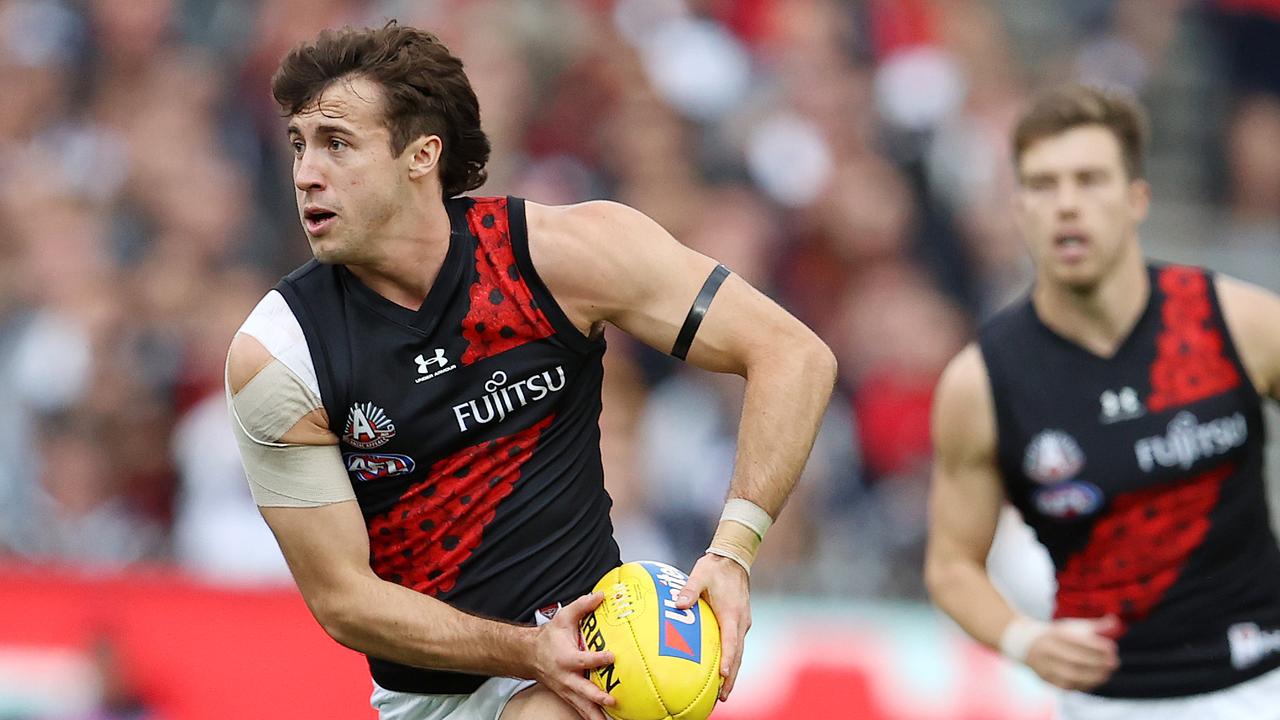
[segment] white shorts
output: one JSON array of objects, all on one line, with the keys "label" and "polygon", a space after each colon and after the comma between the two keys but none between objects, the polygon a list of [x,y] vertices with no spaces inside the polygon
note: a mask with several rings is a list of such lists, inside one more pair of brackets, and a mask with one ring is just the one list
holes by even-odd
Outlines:
[{"label": "white shorts", "polygon": [[1147,700],[1104,698],[1077,692],[1064,693],[1061,698],[1059,719],[1067,720],[1280,720],[1280,670],[1273,670],[1259,677],[1219,691],[1185,697]]},{"label": "white shorts", "polygon": [[512,678],[494,677],[486,681],[472,694],[453,694],[431,695],[390,691],[375,684],[370,704],[378,711],[380,720],[497,720],[509,701],[519,692],[533,685],[535,681]]}]

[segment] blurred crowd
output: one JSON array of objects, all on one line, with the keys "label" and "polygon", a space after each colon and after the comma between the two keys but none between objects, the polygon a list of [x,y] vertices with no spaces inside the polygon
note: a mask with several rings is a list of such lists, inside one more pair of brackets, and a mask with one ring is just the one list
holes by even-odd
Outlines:
[{"label": "blurred crowd", "polygon": [[[390,17],[437,32],[466,63],[494,150],[483,195],[511,194],[553,204],[609,197],[643,210],[691,247],[718,258],[815,328],[841,359],[841,382],[804,477],[763,552],[754,583],[761,591],[919,598],[931,389],[946,361],[971,338],[976,322],[1025,290],[1030,271],[1009,210],[1013,184],[1006,133],[1030,94],[1049,83],[1074,78],[1129,87],[1153,110],[1151,173],[1157,197],[1148,249],[1220,265],[1275,287],[1280,226],[1280,0],[330,0],[0,0],[0,398],[0,559],[106,568],[165,562],[221,583],[289,582],[277,548],[251,502],[221,393],[226,347],[243,317],[280,276],[310,257],[291,194],[290,149],[267,83],[285,50],[328,26],[381,24]],[[602,450],[624,557],[656,557],[691,566],[714,528],[732,469],[742,379],[703,373],[613,334],[607,364]]]}]

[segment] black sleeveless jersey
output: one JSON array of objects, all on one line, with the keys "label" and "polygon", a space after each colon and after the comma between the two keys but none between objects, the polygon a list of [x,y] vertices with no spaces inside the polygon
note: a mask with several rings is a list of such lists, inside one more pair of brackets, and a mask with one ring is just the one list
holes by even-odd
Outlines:
[{"label": "black sleeveless jersey", "polygon": [[[436,280],[419,311],[406,309],[373,292],[342,266],[308,262],[277,285],[303,329],[317,373],[322,398],[369,531],[371,567],[380,578],[432,596],[470,613],[517,622],[531,622],[536,609],[579,597],[620,560],[609,516],[611,501],[604,489],[599,443],[603,340],[588,340],[568,321],[538,277],[530,261],[523,201],[517,198],[459,198],[446,201],[452,229],[449,249]],[[369,657],[373,680],[389,690],[425,693],[471,693],[486,677],[414,668]]]},{"label": "black sleeveless jersey", "polygon": [[1102,696],[1144,698],[1181,696],[1222,689],[1280,666],[1280,551],[1270,530],[1262,472],[1264,433],[1260,401],[1225,326],[1211,276],[1197,267],[1151,267],[1151,295],[1144,313],[1114,356],[1106,360],[1059,336],[1041,323],[1029,299],[997,315],[980,332],[980,344],[992,385],[998,428],[998,463],[1008,496],[1051,554],[1057,577],[1056,617],[1093,618],[1115,613],[1122,621],[1119,668],[1109,681],[1092,692]]}]

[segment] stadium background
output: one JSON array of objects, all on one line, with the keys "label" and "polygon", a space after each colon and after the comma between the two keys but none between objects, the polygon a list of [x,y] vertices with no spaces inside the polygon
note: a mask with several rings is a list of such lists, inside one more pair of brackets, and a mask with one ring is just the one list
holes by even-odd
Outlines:
[{"label": "stadium background", "polygon": [[[802,482],[762,555],[754,577],[757,619],[736,697],[715,716],[727,720],[812,717],[899,720],[1008,720],[1046,717],[1049,695],[1032,677],[965,641],[924,602],[920,571],[927,474],[929,392],[943,364],[970,336],[975,323],[1026,288],[1029,268],[1008,212],[1011,179],[1005,133],[1032,91],[1070,77],[1130,87],[1149,105],[1154,123],[1148,170],[1157,197],[1143,240],[1155,257],[1198,262],[1280,289],[1280,0],[70,0],[0,0],[0,702],[0,718],[31,720],[372,717],[361,659],[328,640],[305,612],[247,492],[221,401],[224,350],[238,323],[276,278],[308,257],[293,203],[287,141],[266,83],[285,50],[326,26],[380,24],[388,17],[435,30],[467,64],[495,150],[484,194],[516,194],[549,204],[610,197],[644,210],[692,247],[718,257],[818,330],[841,358],[841,384]],[[623,554],[691,565],[712,530],[731,467],[740,380],[698,373],[613,335],[602,422],[607,475]],[[1044,608],[1043,568],[1014,554],[1016,593],[1033,610]]]}]

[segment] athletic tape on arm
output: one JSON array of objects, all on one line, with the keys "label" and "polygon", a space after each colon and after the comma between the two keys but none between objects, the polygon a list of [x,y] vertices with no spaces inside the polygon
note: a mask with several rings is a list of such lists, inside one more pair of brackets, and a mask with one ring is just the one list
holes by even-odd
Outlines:
[{"label": "athletic tape on arm", "polygon": [[744,568],[750,575],[750,569],[765,534],[774,521],[767,512],[751,501],[740,498],[732,498],[727,501],[715,534],[706,552],[732,560]]},{"label": "athletic tape on arm", "polygon": [[671,355],[679,359],[685,360],[698,329],[713,299],[723,282],[731,272],[724,265],[718,264],[708,277],[701,289],[689,311],[671,351]]},{"label": "athletic tape on arm", "polygon": [[232,419],[232,426],[255,503],[260,506],[277,507],[313,507],[355,499],[355,494],[336,445],[300,445],[275,442],[290,428],[320,404],[319,398],[290,370],[277,360],[273,360],[233,397],[227,387],[228,406]]}]

